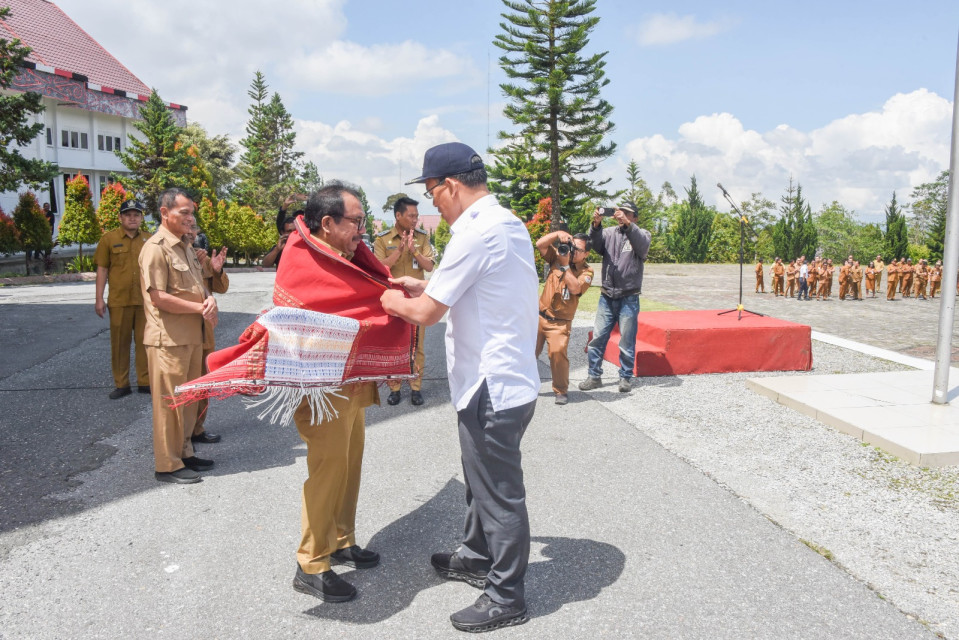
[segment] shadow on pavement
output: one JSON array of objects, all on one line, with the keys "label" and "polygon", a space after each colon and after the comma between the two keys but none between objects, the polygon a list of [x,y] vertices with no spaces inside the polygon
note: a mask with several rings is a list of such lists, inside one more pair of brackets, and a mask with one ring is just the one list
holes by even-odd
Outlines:
[{"label": "shadow on pavement", "polygon": [[[303,612],[313,617],[359,624],[376,624],[393,616],[407,608],[421,591],[449,582],[437,575],[428,561],[432,553],[456,549],[460,538],[465,508],[465,486],[452,478],[435,496],[414,511],[395,521],[372,537],[368,547],[381,553],[381,565],[373,570],[345,572],[336,570],[357,588],[359,596],[351,602],[335,605],[319,604]],[[548,559],[541,561],[533,556],[527,572],[528,605],[533,616],[549,615],[566,604],[595,598],[606,587],[616,582],[625,567],[625,555],[615,546],[586,539],[551,537],[532,537],[533,546],[542,545],[539,554]],[[479,591],[462,585],[467,592],[463,606],[479,595]]]}]

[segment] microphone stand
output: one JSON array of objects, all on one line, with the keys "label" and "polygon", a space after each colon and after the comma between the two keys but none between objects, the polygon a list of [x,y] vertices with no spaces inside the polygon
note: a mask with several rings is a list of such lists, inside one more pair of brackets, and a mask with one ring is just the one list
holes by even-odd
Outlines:
[{"label": "microphone stand", "polygon": [[739,262],[740,269],[739,288],[739,301],[736,308],[719,312],[717,315],[723,315],[737,311],[737,320],[741,320],[743,311],[756,316],[766,316],[763,314],[745,309],[743,303],[743,273],[745,242],[745,233],[748,222],[745,216],[741,211],[721,184],[717,183],[717,185],[722,191],[724,196],[738,215],[740,230],[740,239]]}]

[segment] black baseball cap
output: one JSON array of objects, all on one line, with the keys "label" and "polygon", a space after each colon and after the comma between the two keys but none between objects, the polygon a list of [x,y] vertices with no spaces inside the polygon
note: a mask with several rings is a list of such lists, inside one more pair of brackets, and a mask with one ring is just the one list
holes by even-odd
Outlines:
[{"label": "black baseball cap", "polygon": [[426,151],[424,158],[422,175],[406,183],[407,184],[423,183],[430,178],[441,178],[465,173],[485,166],[482,159],[470,146],[457,142],[451,142],[435,146]]},{"label": "black baseball cap", "polygon": [[621,210],[625,212],[631,213],[634,217],[638,215],[638,210],[635,204],[629,201],[625,201],[617,207]]},{"label": "black baseball cap", "polygon": [[132,211],[134,210],[143,213],[145,209],[144,205],[139,201],[135,199],[131,199],[123,202],[120,208],[119,213],[123,213],[128,211]]}]

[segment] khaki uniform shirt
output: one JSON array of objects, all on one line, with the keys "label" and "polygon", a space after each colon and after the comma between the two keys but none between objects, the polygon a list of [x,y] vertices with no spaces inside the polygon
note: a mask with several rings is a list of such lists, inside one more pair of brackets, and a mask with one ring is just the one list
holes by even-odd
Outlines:
[{"label": "khaki uniform shirt", "polygon": [[541,295],[539,305],[540,310],[553,318],[561,320],[573,320],[578,305],[579,297],[590,287],[593,277],[593,269],[586,263],[581,270],[577,270],[572,263],[568,266],[582,286],[580,295],[572,295],[564,282],[564,273],[556,262],[558,255],[555,248],[550,246],[544,259],[550,266],[550,270],[545,280],[543,293]]},{"label": "khaki uniform shirt", "polygon": [[108,307],[139,306],[143,304],[140,282],[140,269],[138,261],[142,248],[151,235],[147,232],[139,230],[131,239],[121,227],[104,234],[99,241],[94,256],[96,266],[108,269],[107,279],[108,283]]},{"label": "khaki uniform shirt", "polygon": [[203,344],[203,314],[175,314],[160,310],[153,303],[149,293],[151,288],[191,302],[203,302],[207,294],[203,283],[202,270],[193,249],[162,225],[145,244],[140,254],[139,262],[142,275],[142,292],[146,321],[144,344],[148,346],[168,346],[199,345]]},{"label": "khaki uniform shirt", "polygon": [[875,268],[877,274],[881,274],[885,267],[885,263],[881,260],[874,260],[874,270]]},{"label": "khaki uniform shirt", "polygon": [[[393,252],[399,251],[402,240],[402,232],[395,225],[390,229],[378,234],[374,242],[374,255],[381,261],[391,256]],[[390,268],[391,274],[394,278],[405,276],[410,276],[420,279],[424,279],[425,275],[423,270],[413,256],[412,252],[404,252],[394,265]],[[414,229],[414,245],[416,249],[416,253],[432,260],[434,256],[428,233],[420,229]]]}]

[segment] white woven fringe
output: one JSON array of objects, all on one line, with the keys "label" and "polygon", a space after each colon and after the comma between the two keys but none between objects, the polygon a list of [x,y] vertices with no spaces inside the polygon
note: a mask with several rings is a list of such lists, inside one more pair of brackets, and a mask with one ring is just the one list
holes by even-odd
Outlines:
[{"label": "white woven fringe", "polygon": [[[346,396],[340,395],[340,387],[308,388],[277,386],[270,386],[261,394],[254,398],[244,397],[244,403],[248,409],[255,409],[264,405],[262,412],[258,414],[258,418],[265,419],[269,416],[269,423],[274,424],[289,424],[293,422],[293,417],[304,395],[307,399],[311,410],[311,422],[316,425],[338,417],[338,412],[333,408],[331,395],[346,400]],[[323,417],[318,421],[317,416]]]}]

